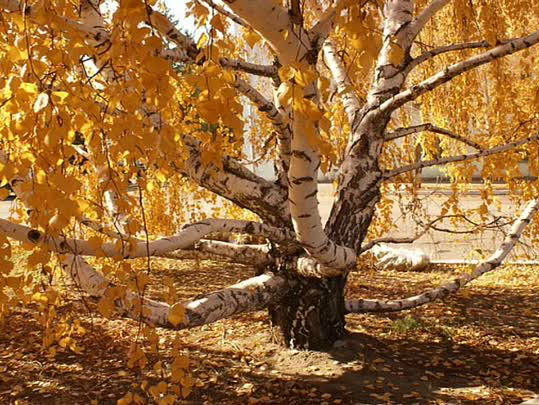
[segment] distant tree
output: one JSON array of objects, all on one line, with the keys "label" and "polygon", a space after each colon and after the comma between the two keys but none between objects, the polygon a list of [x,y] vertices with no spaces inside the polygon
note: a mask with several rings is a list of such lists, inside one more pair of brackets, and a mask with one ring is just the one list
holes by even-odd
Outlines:
[{"label": "distant tree", "polygon": [[[193,1],[190,9],[205,30],[196,44],[156,9],[155,1],[121,0],[107,13],[97,0],[76,2],[0,0],[0,43],[0,127],[3,183],[9,182],[28,211],[25,225],[1,219],[2,255],[0,286],[9,285],[10,239],[36,245],[30,264],[48,266],[53,252],[59,253],[61,267],[81,289],[100,300],[99,308],[105,315],[115,311],[166,328],[190,328],[249,311],[268,308],[272,323],[280,329],[285,345],[322,350],[344,336],[346,313],[406,310],[448,295],[480,275],[497,267],[511,250],[538,209],[539,135],[538,18],[534,0],[389,0],[385,1],[257,0]],[[412,242],[424,232],[399,240],[384,236],[392,230],[390,189],[400,185],[408,190],[415,208],[422,203],[417,197],[421,168],[443,166],[455,190],[437,217],[422,219],[426,231],[451,211],[456,222],[471,214],[459,206],[459,185],[467,183],[477,170],[474,160],[483,163],[478,175],[484,180],[478,230],[487,223],[494,181],[504,180],[518,202],[526,205],[500,249],[471,273],[423,294],[397,301],[344,298],[347,275],[361,268],[362,254],[381,242]],[[149,300],[142,294],[150,278],[144,270],[129,280],[130,259],[146,257],[151,271],[150,257],[201,258],[217,256],[258,266],[261,274],[228,288],[186,302],[168,303]],[[194,190],[196,196],[219,195],[237,208],[228,210],[242,220],[209,218],[177,227],[186,220],[183,193]],[[262,160],[275,162],[276,181],[266,180],[249,170],[244,157],[244,99],[258,107],[257,123],[246,135]],[[336,196],[328,222],[323,226],[318,209],[317,174],[333,168],[338,169]],[[110,266],[101,273],[86,261],[85,256],[112,257],[119,263],[115,277],[128,286],[109,283]],[[269,241],[265,244],[242,244],[207,239],[215,232],[250,234]],[[243,59],[255,48],[275,61],[266,65]],[[517,163],[527,156],[531,176],[523,180]],[[84,173],[68,158],[78,153],[85,156]],[[179,75],[171,66],[177,62],[190,67]],[[260,91],[247,79],[251,76],[259,77]],[[1,306],[7,309],[8,298],[0,291]],[[89,237],[79,224],[98,232]],[[85,144],[73,145],[78,133]],[[147,168],[141,176],[135,161]],[[231,22],[240,30],[232,35]],[[129,191],[134,180],[139,189]],[[536,221],[530,229],[537,236]],[[209,192],[202,194],[193,183]],[[155,238],[167,232],[175,235]]]}]

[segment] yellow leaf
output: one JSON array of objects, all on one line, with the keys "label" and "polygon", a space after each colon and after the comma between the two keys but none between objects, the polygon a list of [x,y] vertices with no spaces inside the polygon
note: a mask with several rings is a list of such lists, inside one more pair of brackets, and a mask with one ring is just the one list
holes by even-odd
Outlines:
[{"label": "yellow leaf", "polygon": [[15,63],[23,60],[27,60],[28,59],[28,55],[26,51],[20,51],[18,48],[14,47],[9,47],[8,54],[7,52],[8,58],[9,60]]},{"label": "yellow leaf", "polygon": [[224,33],[225,32],[225,28],[221,18],[220,15],[216,14],[212,19],[211,21],[211,25],[217,30]]},{"label": "yellow leaf", "polygon": [[280,68],[279,68],[278,72],[281,82],[285,82],[290,80],[294,77],[295,73],[295,69],[291,66],[284,66]]},{"label": "yellow leaf", "polygon": [[38,88],[36,84],[32,83],[21,83],[20,88],[22,90],[27,93],[32,94],[34,94],[38,92]]},{"label": "yellow leaf", "polygon": [[39,169],[35,175],[37,183],[40,184],[45,184],[46,182],[46,173],[41,169]]},{"label": "yellow leaf", "polygon": [[391,43],[388,58],[390,63],[396,66],[401,64],[404,58],[404,51],[399,45]]},{"label": "yellow leaf", "polygon": [[174,326],[177,326],[184,320],[185,316],[185,307],[180,303],[175,303],[171,308],[169,312],[168,319],[170,323]]},{"label": "yellow leaf", "polygon": [[293,92],[293,86],[288,82],[282,82],[279,87],[277,91],[277,95],[279,100],[282,105],[286,107],[290,105],[292,100]]},{"label": "yellow leaf", "polygon": [[56,91],[51,93],[54,103],[59,104],[64,104],[66,99],[69,95],[70,94],[64,91]]},{"label": "yellow leaf", "polygon": [[297,70],[294,77],[296,83],[300,86],[304,88],[311,84],[315,79],[316,75],[314,71]]},{"label": "yellow leaf", "polygon": [[197,46],[199,49],[204,47],[208,41],[208,37],[205,33],[203,34],[202,34],[198,41]]},{"label": "yellow leaf", "polygon": [[254,47],[259,40],[260,40],[260,36],[256,33],[253,31],[249,31],[244,34],[244,38],[252,50]]}]

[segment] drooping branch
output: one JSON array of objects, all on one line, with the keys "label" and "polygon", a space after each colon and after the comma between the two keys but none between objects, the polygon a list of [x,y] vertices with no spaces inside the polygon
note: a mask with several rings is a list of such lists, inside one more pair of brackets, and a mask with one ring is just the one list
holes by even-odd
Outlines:
[{"label": "drooping branch", "polygon": [[414,38],[420,33],[427,23],[433,16],[447,5],[451,0],[434,0],[413,20],[408,29],[413,38]]},{"label": "drooping branch", "polygon": [[455,77],[480,66],[514,53],[531,47],[539,43],[539,30],[527,36],[512,40],[491,49],[478,55],[469,58],[463,61],[449,66],[427,79],[395,95],[380,105],[379,109],[382,111],[392,111],[405,104],[451,80]]},{"label": "drooping branch", "polygon": [[13,239],[30,244],[45,243],[52,251],[63,254],[69,253],[77,255],[90,256],[120,257],[126,259],[150,256],[158,256],[181,249],[188,248],[205,236],[213,232],[238,232],[259,235],[263,236],[278,243],[286,243],[294,240],[292,232],[252,221],[209,219],[201,222],[185,225],[179,233],[172,237],[159,239],[148,243],[144,242],[122,243],[107,243],[97,246],[87,241],[49,235],[23,225],[13,223],[7,220],[0,219],[0,232]]},{"label": "drooping branch", "polygon": [[415,125],[415,126],[399,128],[392,132],[386,134],[384,138],[386,142],[397,139],[402,137],[420,132],[427,131],[440,134],[456,140],[463,143],[468,145],[480,151],[483,149],[480,145],[473,141],[467,139],[446,129],[436,126],[431,123],[424,123],[426,124]]},{"label": "drooping branch", "polygon": [[346,310],[350,313],[375,312],[392,312],[410,309],[429,303],[435,300],[443,298],[450,294],[455,292],[463,286],[476,279],[482,275],[497,268],[511,251],[521,236],[524,230],[539,209],[539,200],[532,200],[526,207],[518,219],[513,225],[509,234],[498,249],[485,261],[481,263],[469,274],[462,275],[450,282],[439,287],[409,298],[400,300],[350,300],[345,303]]},{"label": "drooping branch", "polygon": [[343,65],[335,50],[332,42],[328,39],[324,44],[323,48],[325,61],[337,85],[337,88],[343,100],[344,106],[350,125],[354,122],[356,114],[359,112],[361,106],[358,98],[353,88],[353,86]]},{"label": "drooping branch", "polygon": [[[289,288],[289,282],[282,278],[271,273],[267,273],[247,280],[218,291],[200,296],[193,300],[177,303],[172,306],[166,303],[152,300],[141,296],[120,286],[114,286],[102,275],[95,271],[81,256],[67,255],[62,262],[62,269],[72,278],[79,288],[86,292],[92,297],[108,299],[122,315],[158,326],[174,329],[184,329],[204,325],[242,313],[255,311],[263,308],[286,293]],[[178,319],[179,313],[184,315]]]},{"label": "drooping branch", "polygon": [[466,161],[501,153],[511,150],[532,142],[539,140],[539,133],[536,135],[493,148],[484,150],[476,153],[453,156],[437,159],[422,161],[385,172],[383,176],[386,180],[404,173],[432,166],[443,165],[449,163]]}]

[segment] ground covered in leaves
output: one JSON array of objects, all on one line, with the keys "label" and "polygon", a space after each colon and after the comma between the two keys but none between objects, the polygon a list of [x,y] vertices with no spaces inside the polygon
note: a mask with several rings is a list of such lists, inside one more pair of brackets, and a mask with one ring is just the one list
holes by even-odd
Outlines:
[{"label": "ground covered in leaves", "polygon": [[[539,266],[507,266],[494,273],[485,276],[458,294],[443,301],[403,313],[384,315],[351,315],[347,317],[348,337],[327,353],[287,350],[273,344],[265,311],[249,314],[195,329],[181,332],[158,330],[160,356],[166,357],[174,340],[179,338],[182,350],[189,358],[194,387],[184,403],[278,404],[427,403],[518,403],[535,395],[539,388]],[[114,404],[128,392],[139,393],[141,398],[151,398],[145,392],[159,377],[127,365],[129,347],[139,334],[139,323],[117,318],[105,319],[94,310],[95,305],[76,292],[71,292],[60,311],[80,310],[80,319],[86,333],[76,337],[76,354],[68,344],[55,346],[55,354],[42,349],[43,327],[35,320],[36,310],[33,306],[22,308],[8,316],[0,329],[0,403],[35,404]],[[350,278],[348,296],[397,298],[417,293],[451,278],[457,272],[470,271],[465,267],[434,265],[422,272],[400,272],[388,271],[355,273]],[[179,298],[187,298],[222,287],[252,276],[253,269],[212,262],[178,264],[162,260],[154,265],[152,276],[155,286],[168,277],[178,286]],[[155,287],[148,294],[158,296],[164,291]]]}]

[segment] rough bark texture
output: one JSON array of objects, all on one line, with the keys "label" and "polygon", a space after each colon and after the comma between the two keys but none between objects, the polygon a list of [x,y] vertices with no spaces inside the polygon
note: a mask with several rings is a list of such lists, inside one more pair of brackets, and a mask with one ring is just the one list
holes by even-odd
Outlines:
[{"label": "rough bark texture", "polygon": [[269,307],[269,312],[272,324],[275,329],[275,334],[280,342],[289,347],[293,348],[315,350],[323,350],[329,348],[336,341],[343,338],[345,334],[345,323],[344,288],[346,280],[345,275],[326,279],[304,278],[296,279],[294,285],[278,303]]}]

